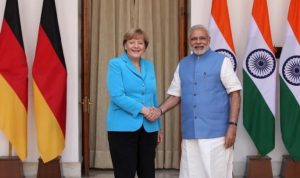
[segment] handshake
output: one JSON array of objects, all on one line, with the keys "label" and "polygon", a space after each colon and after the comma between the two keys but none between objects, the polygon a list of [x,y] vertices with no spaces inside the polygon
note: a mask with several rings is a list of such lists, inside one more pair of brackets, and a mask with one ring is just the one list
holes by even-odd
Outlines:
[{"label": "handshake", "polygon": [[147,120],[151,121],[152,122],[159,118],[163,113],[161,109],[157,107],[143,107],[141,111],[141,112]]}]

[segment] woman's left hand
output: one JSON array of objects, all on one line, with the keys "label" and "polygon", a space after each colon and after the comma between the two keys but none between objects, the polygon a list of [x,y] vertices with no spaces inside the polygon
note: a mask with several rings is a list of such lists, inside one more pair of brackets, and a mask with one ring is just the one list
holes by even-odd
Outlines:
[{"label": "woman's left hand", "polygon": [[163,140],[163,132],[162,131],[158,131],[158,133],[157,144],[160,144]]}]

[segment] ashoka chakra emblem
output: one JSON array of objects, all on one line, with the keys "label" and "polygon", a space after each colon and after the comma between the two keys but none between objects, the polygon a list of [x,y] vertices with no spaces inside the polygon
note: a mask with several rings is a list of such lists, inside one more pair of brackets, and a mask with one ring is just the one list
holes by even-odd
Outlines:
[{"label": "ashoka chakra emblem", "polygon": [[284,78],[288,83],[292,85],[299,86],[300,84],[300,56],[292,56],[286,60],[283,65],[282,69],[282,73]]},{"label": "ashoka chakra emblem", "polygon": [[235,71],[236,71],[237,65],[236,57],[235,57],[233,53],[226,49],[219,49],[215,50],[215,51],[224,55],[229,58],[233,66],[234,70]]},{"label": "ashoka chakra emblem", "polygon": [[248,71],[253,77],[261,79],[265,78],[269,76],[275,71],[276,63],[275,58],[273,54],[267,50],[263,49],[256,49],[249,54],[246,59],[246,67]]}]

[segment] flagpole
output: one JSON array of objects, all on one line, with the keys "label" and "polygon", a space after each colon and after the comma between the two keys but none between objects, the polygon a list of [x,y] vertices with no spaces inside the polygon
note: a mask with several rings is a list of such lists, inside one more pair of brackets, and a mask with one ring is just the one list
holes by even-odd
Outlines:
[{"label": "flagpole", "polygon": [[9,152],[8,156],[11,157],[12,155],[12,145],[9,141]]}]

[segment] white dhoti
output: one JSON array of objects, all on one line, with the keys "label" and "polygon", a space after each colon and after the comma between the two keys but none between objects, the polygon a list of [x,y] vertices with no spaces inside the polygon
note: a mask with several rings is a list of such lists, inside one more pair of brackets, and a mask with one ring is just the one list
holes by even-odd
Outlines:
[{"label": "white dhoti", "polygon": [[182,153],[180,165],[180,174],[179,178],[232,178],[233,164],[233,147],[226,149],[224,145],[225,141],[224,136],[219,138],[207,139],[183,139],[182,144]]}]

